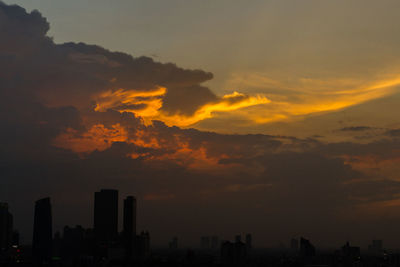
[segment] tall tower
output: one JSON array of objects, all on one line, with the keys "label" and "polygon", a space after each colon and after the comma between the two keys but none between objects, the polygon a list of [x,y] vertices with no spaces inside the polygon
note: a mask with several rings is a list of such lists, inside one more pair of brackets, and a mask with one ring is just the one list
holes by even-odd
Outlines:
[{"label": "tall tower", "polygon": [[297,251],[299,247],[299,243],[298,239],[292,238],[290,242],[290,247],[292,251],[297,252]]},{"label": "tall tower", "polygon": [[252,236],[249,232],[247,235],[246,233],[246,246],[249,250],[250,249],[253,247],[252,244]]},{"label": "tall tower", "polygon": [[131,196],[128,196],[124,201],[124,205],[123,224],[123,229],[124,233],[129,235],[130,236],[136,236],[136,201],[135,197]]},{"label": "tall tower", "polygon": [[52,219],[50,198],[44,198],[36,201],[35,206],[34,222],[33,231],[33,237],[32,250],[34,259],[36,263],[41,264],[49,262],[52,254]]},{"label": "tall tower", "polygon": [[135,197],[131,196],[128,196],[124,201],[123,225],[123,233],[126,251],[126,254],[128,258],[132,258],[133,253],[135,245],[136,235],[136,201]]},{"label": "tall tower", "polygon": [[113,242],[117,238],[118,234],[118,191],[109,189],[103,189],[99,192],[95,192],[94,217],[94,233],[98,242],[107,245]]},{"label": "tall tower", "polygon": [[0,203],[0,251],[8,249],[11,245],[12,240],[13,222],[13,218],[11,214],[8,209],[8,204],[6,203]]}]

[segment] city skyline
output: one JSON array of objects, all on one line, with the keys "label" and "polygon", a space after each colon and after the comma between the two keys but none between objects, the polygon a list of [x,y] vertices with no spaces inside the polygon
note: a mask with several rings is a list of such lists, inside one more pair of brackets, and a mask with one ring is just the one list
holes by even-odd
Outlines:
[{"label": "city skyline", "polygon": [[[121,244],[131,249],[133,245],[129,241],[129,236],[141,236],[136,233],[148,232],[148,230],[137,230],[137,205],[136,198],[130,195],[122,199],[122,207],[118,209],[119,205],[118,190],[112,189],[102,189],[96,193],[95,191],[93,217],[93,224],[84,227],[78,222],[63,226],[62,228],[53,230],[53,222],[51,198],[47,197],[35,201],[34,217],[33,222],[33,237],[31,241],[20,242],[19,230],[14,228],[12,213],[8,209],[8,203],[0,202],[0,236],[2,247],[11,247],[13,243],[20,245],[28,245],[36,243],[45,250],[51,248],[53,239],[57,237],[64,237],[66,229],[80,228],[87,231],[92,231],[96,239],[99,244],[112,244],[113,240],[121,239]],[[218,250],[223,243],[232,241],[238,243],[242,243],[249,249],[254,248],[252,233],[241,232],[240,230],[233,233],[230,238],[222,238],[216,234],[203,235],[198,237],[200,241],[197,245],[178,243],[178,235],[173,236],[171,242],[163,244],[156,244],[155,248],[186,249],[192,248],[206,250]],[[269,247],[261,246],[258,249],[270,248],[275,249],[296,250],[300,249],[302,241],[308,246],[309,241],[300,234],[290,238],[286,243],[282,242]],[[372,252],[383,251],[383,240],[371,238],[366,246],[360,246],[363,251],[368,251]],[[335,245],[318,247],[319,249],[326,250],[335,248]],[[389,248],[392,250],[399,250],[400,248]],[[349,244],[349,240],[345,240],[347,245]],[[122,218],[122,226],[121,226],[120,218]],[[102,223],[96,223],[96,220]],[[64,231],[64,235],[60,234]]]}]

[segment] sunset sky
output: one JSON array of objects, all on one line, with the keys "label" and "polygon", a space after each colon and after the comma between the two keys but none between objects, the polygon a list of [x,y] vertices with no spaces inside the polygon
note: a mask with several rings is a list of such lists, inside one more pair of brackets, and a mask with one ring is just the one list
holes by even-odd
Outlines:
[{"label": "sunset sky", "polygon": [[66,224],[92,226],[93,192],[103,188],[117,188],[122,196],[133,194],[139,199],[139,229],[148,229],[155,244],[163,245],[176,234],[187,245],[198,245],[201,235],[219,235],[223,238],[231,238],[237,233],[252,232],[257,246],[273,246],[288,242],[291,237],[306,236],[318,246],[336,246],[348,240],[363,246],[373,238],[383,238],[388,245],[399,247],[400,198],[400,2],[396,0],[379,1],[373,0],[262,0],[247,1],[235,0],[150,0],[95,0],[21,0],[0,2],[0,189],[0,201],[9,202],[17,225],[26,241],[30,239],[33,202],[40,197],[50,196],[53,202],[55,230],[60,230]]}]

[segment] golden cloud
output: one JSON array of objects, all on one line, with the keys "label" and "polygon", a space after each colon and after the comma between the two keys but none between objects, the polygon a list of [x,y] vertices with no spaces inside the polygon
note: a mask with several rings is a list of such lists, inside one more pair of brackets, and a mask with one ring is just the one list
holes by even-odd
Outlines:
[{"label": "golden cloud", "polygon": [[133,144],[139,147],[167,151],[164,153],[159,153],[153,154],[149,152],[133,152],[126,155],[128,157],[133,159],[142,158],[144,162],[155,161],[172,161],[177,164],[201,171],[228,167],[228,164],[223,165],[219,164],[219,160],[229,158],[224,154],[211,156],[207,151],[206,146],[202,145],[193,149],[183,135],[174,134],[171,140],[165,140],[152,131],[150,126],[142,129],[137,129],[135,133],[128,134],[128,130],[118,123],[106,128],[103,124],[96,124],[91,126],[87,131],[80,133],[73,129],[68,129],[53,140],[53,145],[57,147],[73,151],[82,155],[96,151],[103,151],[111,147],[114,142],[125,142],[128,144]]},{"label": "golden cloud", "polygon": [[151,90],[128,90],[122,89],[105,91],[99,94],[94,97],[96,104],[95,111],[101,112],[112,109],[122,112],[130,112],[135,114],[143,119],[146,125],[150,124],[154,120],[160,120],[170,126],[177,126],[184,127],[192,125],[198,122],[212,117],[217,113],[229,112],[245,108],[262,104],[266,104],[271,101],[264,96],[259,94],[254,96],[251,96],[236,92],[222,96],[217,101],[205,104],[195,111],[195,113],[190,115],[180,114],[168,114],[162,110],[163,102],[163,98],[167,92],[167,88],[163,87],[158,87]]},{"label": "golden cloud", "polygon": [[98,124],[94,125],[87,131],[81,134],[77,131],[71,128],[69,128],[63,133],[56,137],[53,141],[54,146],[66,149],[71,150],[77,153],[84,153],[91,152],[95,150],[101,151],[105,150],[111,146],[113,142],[123,142],[128,140],[128,132],[119,124],[112,125],[111,128],[107,128],[102,124]]},{"label": "golden cloud", "polygon": [[354,79],[350,78],[336,79],[317,79],[307,78],[275,80],[262,73],[237,73],[232,75],[231,79],[225,84],[225,88],[246,88],[249,90],[263,91],[270,101],[264,105],[248,108],[235,113],[235,115],[254,124],[263,124],[278,121],[288,121],[312,114],[327,112],[332,112],[390,95],[396,92],[396,86],[400,85],[400,78],[397,74],[383,77],[373,77],[364,79]]}]

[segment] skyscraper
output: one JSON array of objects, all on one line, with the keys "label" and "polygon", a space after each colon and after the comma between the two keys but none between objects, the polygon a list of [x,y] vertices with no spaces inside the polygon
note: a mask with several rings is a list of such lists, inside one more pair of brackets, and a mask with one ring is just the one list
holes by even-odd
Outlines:
[{"label": "skyscraper", "polygon": [[36,201],[35,206],[34,222],[33,233],[33,237],[32,250],[34,259],[36,263],[41,264],[49,262],[51,258],[52,252],[52,219],[50,198],[44,198]]},{"label": "skyscraper", "polygon": [[368,249],[369,253],[376,254],[382,253],[383,251],[383,241],[381,240],[372,240],[372,244],[368,246]]},{"label": "skyscraper", "polygon": [[302,237],[300,239],[300,254],[303,258],[307,260],[315,256],[315,248],[311,243],[310,241]]},{"label": "skyscraper", "polygon": [[210,237],[208,236],[202,236],[201,239],[201,249],[207,250],[210,249]]},{"label": "skyscraper", "polygon": [[296,252],[297,251],[299,246],[299,242],[298,239],[292,238],[290,242],[290,249],[294,252]]},{"label": "skyscraper", "polygon": [[211,239],[211,249],[215,250],[219,248],[219,243],[218,236],[212,236]]},{"label": "skyscraper", "polygon": [[8,249],[11,245],[12,240],[13,222],[13,218],[11,214],[8,209],[8,204],[6,203],[0,203],[0,251]]},{"label": "skyscraper", "polygon": [[253,248],[252,247],[252,235],[248,233],[247,235],[246,233],[246,247],[249,249]]},{"label": "skyscraper", "polygon": [[142,231],[140,235],[137,236],[137,252],[139,260],[143,260],[147,259],[150,255],[150,237],[149,232],[145,231],[147,232]]},{"label": "skyscraper", "polygon": [[169,248],[172,249],[177,249],[178,247],[178,239],[177,237],[173,237],[172,241],[169,243]]},{"label": "skyscraper", "polygon": [[135,243],[136,235],[136,199],[132,196],[128,196],[124,201],[123,225],[123,234],[127,256],[128,258],[132,258]]},{"label": "skyscraper", "polygon": [[236,243],[241,242],[241,235],[236,235],[235,238],[235,242],[238,242]]},{"label": "skyscraper", "polygon": [[95,192],[94,217],[94,231],[97,241],[98,242],[107,247],[109,245],[117,238],[118,234],[118,191],[109,189],[103,189],[99,192]]},{"label": "skyscraper", "polygon": [[135,236],[136,234],[136,201],[135,197],[131,196],[129,196],[124,200],[124,204],[123,225],[123,231],[130,236]]}]

